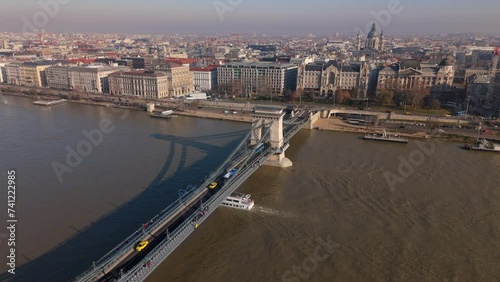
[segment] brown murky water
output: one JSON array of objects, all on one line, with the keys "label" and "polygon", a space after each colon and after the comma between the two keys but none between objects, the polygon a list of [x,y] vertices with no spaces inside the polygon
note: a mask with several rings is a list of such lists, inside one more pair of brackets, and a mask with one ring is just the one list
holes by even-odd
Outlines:
[{"label": "brown murky water", "polygon": [[[240,191],[251,193],[258,204],[253,212],[219,208],[208,221],[154,272],[147,282],[173,281],[409,281],[500,281],[500,155],[468,152],[459,148],[460,144],[434,144],[436,150],[425,151],[414,142],[406,145],[361,141],[357,135],[312,131],[303,131],[294,137],[287,155],[295,164],[289,169],[263,167],[241,187]],[[398,174],[398,167],[402,159],[411,160],[416,163],[413,174],[409,167],[401,177],[407,177],[403,183],[398,182],[391,188],[386,179],[387,172]]]}]

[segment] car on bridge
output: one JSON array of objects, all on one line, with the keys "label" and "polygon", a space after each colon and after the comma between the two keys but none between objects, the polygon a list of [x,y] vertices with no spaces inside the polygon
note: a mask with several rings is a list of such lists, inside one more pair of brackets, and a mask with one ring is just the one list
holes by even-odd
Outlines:
[{"label": "car on bridge", "polygon": [[207,187],[210,189],[215,189],[218,185],[218,183],[217,182],[213,182]]},{"label": "car on bridge", "polygon": [[138,243],[137,244],[135,248],[136,251],[139,252],[146,248],[146,246],[150,243],[147,240],[146,241],[142,241]]}]

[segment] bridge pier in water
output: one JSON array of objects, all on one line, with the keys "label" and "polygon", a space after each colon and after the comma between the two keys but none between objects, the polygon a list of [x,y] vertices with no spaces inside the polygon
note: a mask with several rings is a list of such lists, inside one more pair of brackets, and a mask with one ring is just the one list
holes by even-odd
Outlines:
[{"label": "bridge pier in water", "polygon": [[270,146],[277,152],[269,157],[264,164],[265,165],[279,167],[289,167],[293,165],[289,159],[285,157],[285,151],[288,147],[288,144],[284,144],[283,131],[283,121],[285,113],[283,108],[273,107],[255,107],[252,116],[253,121],[252,126],[252,133],[251,144],[255,145],[262,141],[262,128],[269,129],[270,133]]}]

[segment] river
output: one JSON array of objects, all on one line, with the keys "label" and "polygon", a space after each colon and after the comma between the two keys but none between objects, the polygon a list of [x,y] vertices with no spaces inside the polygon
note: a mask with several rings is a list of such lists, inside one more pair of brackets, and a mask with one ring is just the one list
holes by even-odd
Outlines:
[{"label": "river", "polygon": [[[292,168],[282,169],[263,166],[238,190],[251,194],[257,205],[252,212],[219,208],[147,279],[151,282],[176,281],[451,281],[500,281],[500,155],[465,151],[456,143],[419,143],[412,141],[407,145],[362,141],[357,134],[302,130],[291,141],[287,156],[294,164]],[[19,269],[14,281],[67,281],[104,253],[177,197],[177,190],[200,180],[223,161],[249,129],[250,124],[182,117],[170,120],[153,120],[142,112],[69,104],[38,108],[25,98],[0,96],[0,137],[1,175],[4,180],[7,169],[17,169],[17,256]],[[103,133],[102,141],[70,172],[63,173],[61,183],[53,169],[54,161],[66,166],[67,146],[77,149],[82,140],[89,140],[81,131],[96,132],[103,120],[109,133]],[[0,210],[6,210],[5,203],[0,203]],[[2,242],[2,254],[7,246]]]}]

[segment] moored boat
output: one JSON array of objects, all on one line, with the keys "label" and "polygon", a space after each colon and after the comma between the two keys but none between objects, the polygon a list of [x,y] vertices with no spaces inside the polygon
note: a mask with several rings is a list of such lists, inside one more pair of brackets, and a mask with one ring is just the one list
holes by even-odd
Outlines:
[{"label": "moored boat", "polygon": [[476,151],[495,152],[500,152],[500,144],[496,144],[486,139],[479,139],[473,144],[465,144],[464,148],[472,151]]},{"label": "moored boat", "polygon": [[387,141],[385,142],[407,143],[408,143],[408,139],[402,137],[397,134],[389,134],[384,130],[383,129],[382,133],[366,133],[364,137],[364,140]]}]

